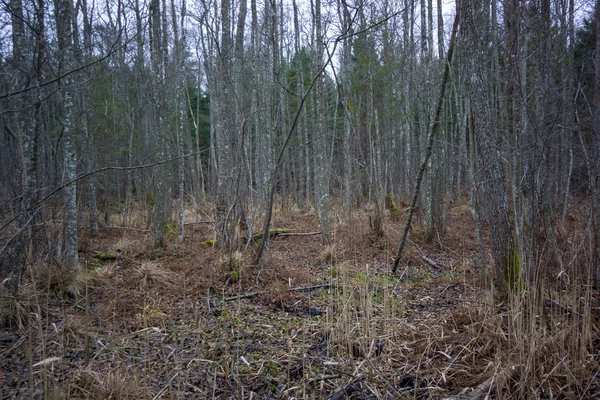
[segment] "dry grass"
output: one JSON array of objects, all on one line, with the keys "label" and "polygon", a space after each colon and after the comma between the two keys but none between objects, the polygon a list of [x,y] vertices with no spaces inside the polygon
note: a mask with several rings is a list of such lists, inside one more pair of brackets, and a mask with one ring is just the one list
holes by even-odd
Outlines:
[{"label": "dry grass", "polygon": [[337,259],[336,248],[334,245],[329,245],[325,247],[321,253],[321,257],[325,264],[330,265],[334,265],[337,263]]},{"label": "dry grass", "polygon": [[85,296],[86,290],[89,291],[96,290],[103,281],[98,275],[98,271],[94,270],[88,270],[82,267],[80,270],[73,274],[73,278],[69,284],[69,292],[77,296]]},{"label": "dry grass", "polygon": [[67,315],[64,319],[59,331],[62,344],[65,349],[79,349],[83,348],[87,337],[90,333],[90,329],[86,325],[85,317],[78,315]]},{"label": "dry grass", "polygon": [[24,329],[30,326],[34,320],[47,314],[47,306],[40,300],[38,295],[32,285],[21,285],[19,292],[16,296],[11,295],[4,286],[0,286],[0,328],[15,329],[13,328]]},{"label": "dry grass", "polygon": [[108,371],[104,373],[90,369],[83,369],[76,372],[69,387],[69,392],[66,398],[80,398],[104,400],[114,399],[115,400],[135,399],[146,398],[147,392],[143,386],[141,380],[137,374],[125,368],[116,368]]},{"label": "dry grass", "polygon": [[152,242],[149,236],[140,234],[134,235],[126,231],[119,239],[109,246],[108,253],[113,254],[118,254],[130,257],[147,253],[151,251],[152,247]]},{"label": "dry grass", "polygon": [[103,282],[107,282],[113,280],[117,275],[118,269],[118,265],[115,263],[109,263],[101,266],[96,273],[97,278],[101,281]]},{"label": "dry grass", "polygon": [[36,283],[36,287],[51,292],[56,292],[65,291],[73,280],[74,273],[61,264],[47,263],[38,265],[29,269],[32,280]]},{"label": "dry grass", "polygon": [[159,263],[155,261],[143,261],[141,264],[132,268],[125,280],[127,287],[134,287],[140,289],[146,289],[150,287],[155,287],[166,288],[170,287],[174,284],[175,278],[174,274]]},{"label": "dry grass", "polygon": [[243,255],[240,251],[236,251],[231,254],[222,254],[219,259],[219,263],[222,268],[231,271],[238,271],[242,265],[243,259]]},{"label": "dry grass", "polygon": [[[501,305],[479,287],[478,274],[472,272],[473,240],[469,213],[459,208],[449,215],[450,229],[440,250],[425,243],[416,227],[401,267],[402,277],[388,275],[391,251],[368,241],[368,217],[363,214],[336,229],[334,245],[325,248],[319,236],[274,238],[264,265],[250,265],[251,251],[221,257],[214,249],[198,245],[206,233],[189,230],[183,246],[172,246],[155,255],[158,260],[140,262],[135,258],[95,266],[93,277],[69,275],[54,277],[55,271],[38,271],[36,286],[50,287],[41,277],[51,280],[54,287],[82,280],[82,287],[93,288],[86,300],[57,296],[60,312],[47,317],[35,307],[49,301],[34,297],[13,307],[25,328],[31,315],[40,315],[26,339],[34,342],[31,351],[24,344],[5,358],[15,372],[29,361],[16,353],[31,354],[32,363],[61,353],[70,355],[34,377],[36,390],[48,397],[60,390],[63,398],[117,399],[158,398],[362,398],[435,399],[456,395],[467,396],[483,389],[490,399],[570,398],[593,398],[598,392],[600,328],[594,312],[599,306],[585,278],[588,244],[575,226],[561,228],[574,245],[565,250],[563,264],[568,265],[579,243],[584,243],[578,258],[559,280],[543,277],[524,286],[540,290],[523,290]],[[314,215],[296,210],[277,216],[278,225],[300,232],[312,232],[319,223]],[[113,230],[104,236],[104,246],[117,242],[122,252],[136,253],[135,236],[129,233],[118,238]],[[21,375],[10,389],[28,398],[28,375]],[[391,242],[395,242],[401,229],[387,218],[384,225]],[[80,370],[88,342],[90,365]],[[423,254],[443,265],[435,267],[422,260]],[[289,289],[324,284],[331,286],[308,290]],[[252,295],[230,301],[243,293]],[[561,272],[548,267],[547,274]],[[232,285],[233,270],[239,275]],[[6,351],[0,341],[0,356]]]},{"label": "dry grass", "polygon": [[7,296],[0,299],[0,327],[7,328],[12,328],[16,327],[19,329],[23,329],[29,325],[30,313],[37,311],[34,300],[30,298]]},{"label": "dry grass", "polygon": [[140,310],[135,314],[133,324],[133,329],[142,329],[150,327],[159,327],[164,328],[167,315],[163,310],[160,300],[152,300],[149,302],[145,302]]}]

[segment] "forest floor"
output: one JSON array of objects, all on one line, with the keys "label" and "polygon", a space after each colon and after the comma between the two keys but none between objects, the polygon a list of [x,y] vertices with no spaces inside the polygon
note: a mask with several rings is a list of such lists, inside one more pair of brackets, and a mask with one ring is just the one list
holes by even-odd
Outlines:
[{"label": "forest floor", "polygon": [[[472,266],[477,247],[469,208],[457,205],[448,215],[447,232],[433,243],[425,243],[421,220],[415,223],[397,275],[389,272],[404,220],[384,219],[385,235],[375,239],[370,233],[367,213],[356,213],[349,224],[334,223],[331,246],[324,245],[320,235],[277,235],[271,239],[268,255],[261,266],[251,264],[256,244],[227,260],[205,241],[214,239],[214,227],[189,212],[183,244],[176,244],[176,231],[170,231],[165,249],[154,249],[151,231],[104,227],[96,238],[83,231],[80,243],[81,271],[75,278],[56,268],[38,268],[24,279],[21,297],[4,303],[14,326],[0,330],[0,399],[37,398],[153,399],[163,398],[308,399],[418,399],[456,397],[484,398],[488,393],[494,398],[600,398],[600,334],[597,312],[584,312],[574,303],[560,303],[561,321],[547,320],[532,312],[530,328],[516,328],[519,315],[510,304],[497,304],[480,284],[481,273]],[[272,228],[290,229],[289,233],[310,233],[320,230],[314,211],[293,209],[276,212]],[[573,356],[571,331],[561,328],[567,320],[575,330],[589,329],[587,339],[585,355]],[[547,301],[559,303],[560,293],[549,293]],[[597,293],[586,303],[598,311]],[[486,259],[491,263],[491,250],[486,242]],[[535,333],[531,338],[523,338],[524,332]]]}]

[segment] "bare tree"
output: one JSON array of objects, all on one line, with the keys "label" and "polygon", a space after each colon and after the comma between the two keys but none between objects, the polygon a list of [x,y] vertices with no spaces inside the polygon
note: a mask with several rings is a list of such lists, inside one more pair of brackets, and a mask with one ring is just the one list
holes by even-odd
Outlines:
[{"label": "bare tree", "polygon": [[[69,182],[75,179],[77,172],[77,164],[78,160],[76,146],[76,124],[74,112],[75,108],[73,88],[74,81],[72,75],[67,75],[61,82],[61,92],[62,116],[61,120],[64,148],[64,181]],[[74,270],[78,269],[78,235],[77,196],[77,183],[65,187],[63,197],[65,217],[64,232],[65,254],[65,263],[67,267]],[[75,67],[74,58],[72,22],[72,4],[70,0],[55,0],[56,26],[58,46],[61,53],[60,70],[62,74]]]},{"label": "bare tree", "polygon": [[486,1],[466,0],[461,3],[460,11],[462,40],[464,44],[464,50],[468,56],[463,72],[468,82],[468,91],[472,125],[476,136],[474,145],[478,146],[483,177],[487,183],[483,189],[487,215],[489,220],[492,239],[495,268],[495,285],[497,290],[504,294],[516,287],[521,279],[521,268],[520,259],[514,244],[513,234],[509,218],[508,199],[506,191],[506,176],[500,160],[495,137],[491,126],[492,114],[490,102],[488,97],[489,59],[481,38],[488,37],[485,11]]}]

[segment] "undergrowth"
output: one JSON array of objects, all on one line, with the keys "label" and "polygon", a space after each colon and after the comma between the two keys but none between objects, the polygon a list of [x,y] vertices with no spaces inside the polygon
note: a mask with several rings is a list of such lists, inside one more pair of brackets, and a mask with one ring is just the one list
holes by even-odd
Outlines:
[{"label": "undergrowth", "polygon": [[[598,294],[590,286],[592,267],[588,238],[572,224],[561,227],[561,241],[575,243],[556,252],[544,247],[534,265],[544,266],[523,276],[522,286],[501,303],[487,290],[482,290],[473,259],[476,253],[469,215],[459,209],[448,217],[449,231],[435,249],[415,235],[397,276],[388,273],[394,250],[370,241],[368,215],[354,215],[351,222],[337,225],[331,242],[326,247],[318,236],[284,236],[271,238],[268,259],[261,265],[251,265],[253,247],[227,255],[202,244],[216,235],[206,224],[190,228],[181,246],[168,243],[163,254],[152,253],[150,232],[137,235],[107,230],[101,238],[89,239],[89,246],[103,253],[114,253],[116,258],[100,259],[93,252],[82,254],[82,266],[75,274],[51,262],[27,267],[18,296],[12,296],[2,287],[0,302],[0,368],[4,391],[14,397],[114,399],[189,398],[298,398],[431,399],[435,398],[546,399],[594,398],[600,394],[600,339]],[[276,214],[278,224],[291,232],[313,232],[317,222],[313,212],[292,207],[288,212]],[[387,242],[395,242],[400,234],[395,215],[383,223]],[[128,220],[141,230],[144,212],[132,208]],[[194,222],[201,217],[189,211],[185,217]],[[522,266],[526,270],[534,260],[524,260]]]}]

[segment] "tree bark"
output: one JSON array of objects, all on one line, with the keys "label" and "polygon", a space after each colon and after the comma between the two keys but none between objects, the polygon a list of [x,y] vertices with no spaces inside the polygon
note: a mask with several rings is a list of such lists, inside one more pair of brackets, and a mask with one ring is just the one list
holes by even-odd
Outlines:
[{"label": "tree bark", "polygon": [[[77,154],[75,141],[76,137],[74,115],[73,76],[68,74],[60,83],[63,88],[61,93],[63,142],[64,146],[64,182],[75,180],[77,169]],[[78,257],[78,221],[76,196],[77,192],[77,183],[64,187],[63,200],[65,216],[64,221],[64,261],[67,268],[71,270],[77,270],[79,262]],[[72,68],[74,59],[72,24],[72,4],[70,0],[55,0],[56,24],[58,46],[61,52],[61,71],[67,71]]]},{"label": "tree bark", "polygon": [[519,255],[516,251],[509,216],[508,200],[506,190],[506,177],[499,158],[499,154],[491,125],[492,116],[486,77],[486,67],[490,62],[482,38],[487,38],[484,9],[484,4],[478,0],[463,0],[459,12],[461,16],[461,30],[465,46],[465,54],[468,58],[464,71],[468,83],[469,97],[473,128],[475,133],[480,155],[483,177],[486,184],[483,188],[485,201],[490,227],[494,259],[496,272],[495,277],[495,287],[502,296],[519,287],[521,280],[521,264]]}]

